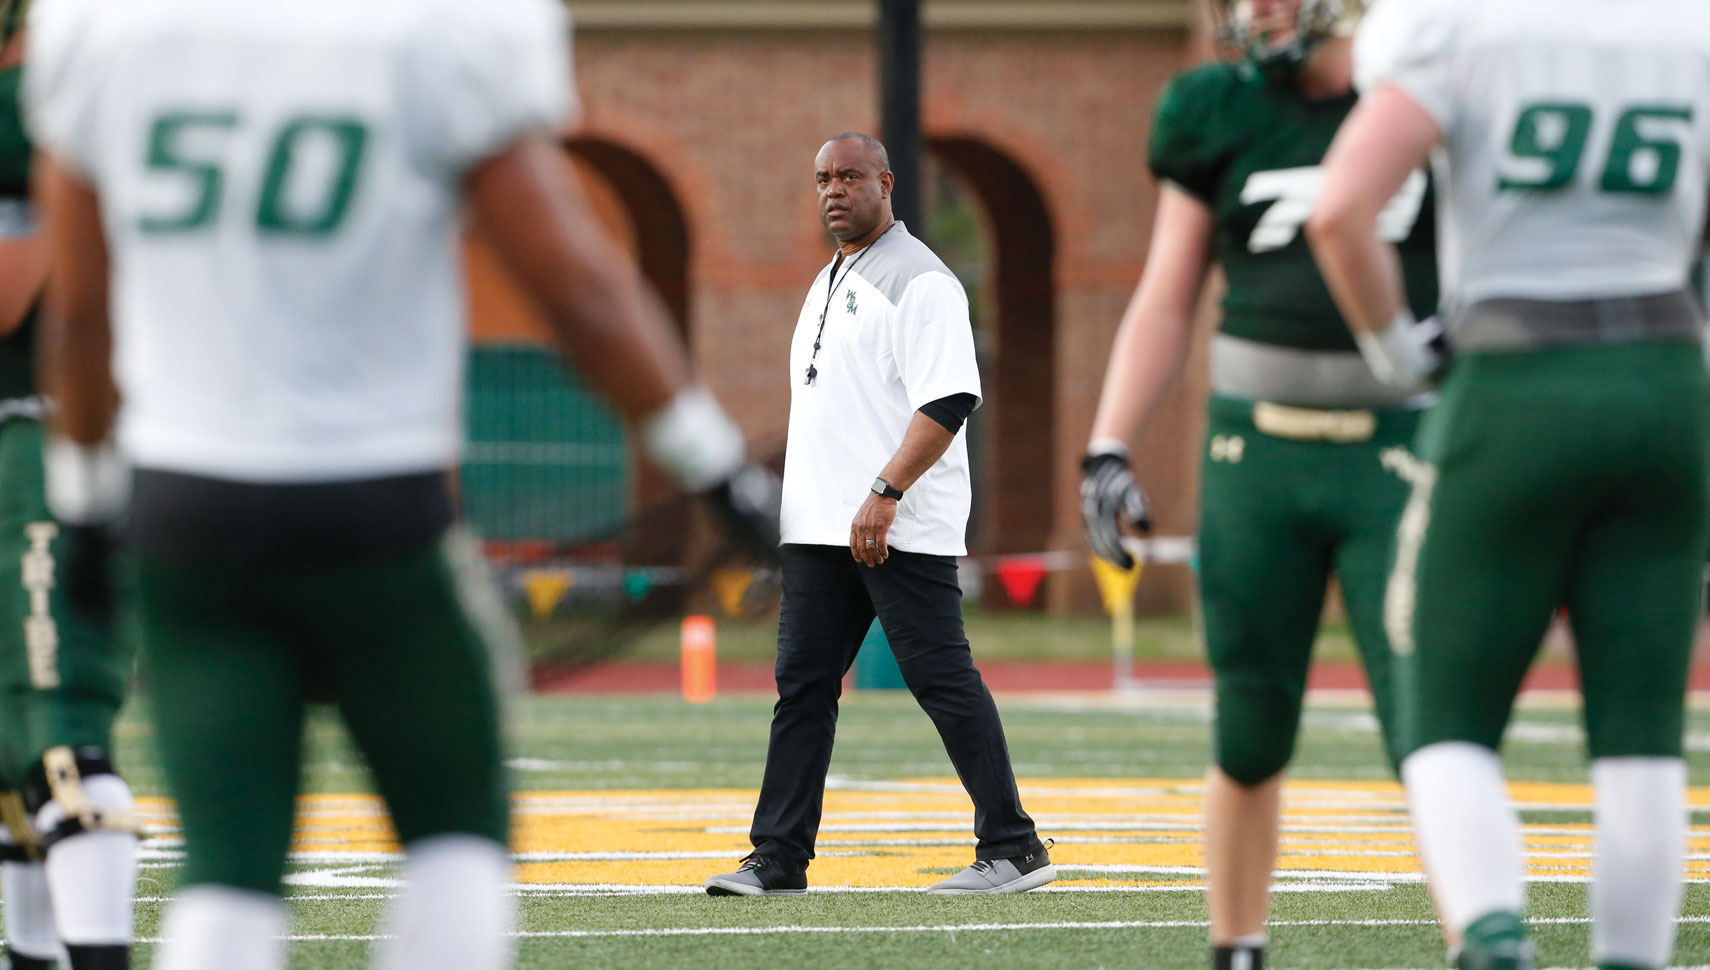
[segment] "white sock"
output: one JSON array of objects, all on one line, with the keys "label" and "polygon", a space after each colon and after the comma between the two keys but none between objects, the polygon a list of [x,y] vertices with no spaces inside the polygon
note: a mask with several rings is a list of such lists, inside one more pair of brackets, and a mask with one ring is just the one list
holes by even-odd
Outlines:
[{"label": "white sock", "polygon": [[1440,915],[1451,939],[1457,941],[1469,923],[1494,911],[1524,912],[1525,893],[1518,819],[1509,803],[1498,755],[1486,747],[1467,742],[1442,742],[1420,749],[1405,759],[1400,770],[1407,792],[1415,837]]},{"label": "white sock", "polygon": [[1257,932],[1238,936],[1231,941],[1232,946],[1245,948],[1262,949],[1268,945],[1268,933],[1262,930]]},{"label": "white sock", "polygon": [[1592,762],[1591,776],[1595,791],[1596,851],[1595,878],[1590,892],[1592,961],[1651,967],[1665,967],[1671,954],[1682,895],[1687,822],[1686,797],[1687,772],[1683,759],[1659,757],[1600,758]]},{"label": "white sock", "polygon": [[0,894],[4,901],[4,933],[6,946],[9,951],[40,960],[54,961],[60,953],[60,943],[54,922],[54,915],[43,863],[0,862]]},{"label": "white sock", "polygon": [[420,840],[406,847],[404,868],[405,890],[392,904],[383,925],[388,938],[377,943],[372,963],[375,970],[502,970],[511,964],[512,939],[509,935],[514,919],[514,901],[510,893],[511,861],[507,848],[493,841],[472,835],[443,835]]},{"label": "white sock", "polygon": [[[132,934],[132,906],[137,868],[137,836],[125,832],[85,831],[54,844],[46,860],[46,873],[60,940],[69,945],[129,945]],[[134,804],[129,786],[117,775],[103,774],[82,778],[82,789],[91,802],[102,809],[129,816]],[[37,813],[37,830],[50,833],[67,815],[59,804],[52,799]]]},{"label": "white sock", "polygon": [[279,939],[287,925],[285,902],[272,895],[217,885],[193,885],[179,892],[167,910],[161,928],[162,943],[153,962],[154,970],[284,970],[284,947]]}]

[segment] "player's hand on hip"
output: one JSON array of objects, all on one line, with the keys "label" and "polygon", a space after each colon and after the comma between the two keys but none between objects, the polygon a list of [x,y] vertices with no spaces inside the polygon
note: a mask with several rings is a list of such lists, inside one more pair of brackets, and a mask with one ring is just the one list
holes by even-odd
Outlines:
[{"label": "player's hand on hip", "polygon": [[894,521],[898,504],[897,500],[883,497],[875,493],[868,496],[858,511],[852,523],[850,537],[850,550],[855,560],[871,567],[883,563],[888,557],[888,531]]},{"label": "player's hand on hip", "polygon": [[764,465],[749,461],[707,491],[705,495],[717,511],[726,530],[740,544],[767,558],[775,558],[781,540],[780,529],[781,484],[777,475]]},{"label": "player's hand on hip", "polygon": [[1433,382],[1447,362],[1448,344],[1444,327],[1436,316],[1417,321],[1410,312],[1402,310],[1384,331],[1373,333],[1356,333],[1356,342],[1362,355],[1377,378],[1386,384],[1408,390],[1424,390]]},{"label": "player's hand on hip", "polygon": [[1082,460],[1081,511],[1090,547],[1096,555],[1125,569],[1134,567],[1134,560],[1122,544],[1122,526],[1123,520],[1143,532],[1150,531],[1149,507],[1145,496],[1129,469],[1125,452],[1107,451],[1087,454]]}]

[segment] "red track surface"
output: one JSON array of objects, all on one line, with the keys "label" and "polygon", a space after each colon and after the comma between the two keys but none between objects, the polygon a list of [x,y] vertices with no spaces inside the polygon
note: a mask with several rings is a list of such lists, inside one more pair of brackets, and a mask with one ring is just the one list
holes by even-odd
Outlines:
[{"label": "red track surface", "polygon": [[[625,692],[678,691],[679,673],[676,664],[619,662],[578,673],[547,667],[536,668],[532,678],[536,690],[559,692]],[[1048,663],[991,662],[979,664],[986,683],[995,691],[1025,691],[1106,690],[1112,686],[1112,666],[1102,662]],[[1136,665],[1135,674],[1146,687],[1206,687],[1210,674],[1202,664],[1191,662],[1163,662]],[[772,691],[774,687],[770,663],[726,663],[718,667],[718,688],[727,691]],[[1352,662],[1326,662],[1313,666],[1309,682],[1311,688],[1364,688],[1365,680],[1359,665]],[[1577,687],[1577,673],[1570,664],[1548,663],[1536,667],[1526,680],[1526,689],[1559,689]],[[1710,664],[1700,663],[1693,668],[1691,683],[1693,690],[1710,690]]]}]

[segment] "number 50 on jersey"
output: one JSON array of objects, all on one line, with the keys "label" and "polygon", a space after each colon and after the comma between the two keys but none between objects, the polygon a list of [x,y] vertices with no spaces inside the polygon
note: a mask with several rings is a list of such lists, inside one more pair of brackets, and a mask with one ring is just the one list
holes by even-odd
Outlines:
[{"label": "number 50 on jersey", "polygon": [[[312,237],[330,234],[340,226],[354,195],[369,139],[368,128],[359,120],[343,116],[301,115],[286,119],[269,138],[265,159],[261,164],[260,193],[251,216],[260,232]],[[138,226],[147,235],[195,232],[222,218],[230,141],[245,123],[236,111],[179,112],[159,114],[150,128],[146,166],[151,175],[177,184],[176,189],[162,191],[166,201],[140,216]]]}]

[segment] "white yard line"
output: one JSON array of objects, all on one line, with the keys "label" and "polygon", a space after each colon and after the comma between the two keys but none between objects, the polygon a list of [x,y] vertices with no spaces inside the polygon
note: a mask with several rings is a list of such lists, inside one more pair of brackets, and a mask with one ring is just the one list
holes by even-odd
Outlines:
[{"label": "white yard line", "polygon": [[[1109,921],[953,924],[895,926],[805,926],[782,925],[762,927],[678,927],[635,929],[519,931],[511,935],[527,939],[645,938],[650,937],[802,935],[925,933],[961,933],[1068,930],[1205,928],[1209,923],[1202,920],[1163,920],[1159,921]],[[1375,928],[1437,925],[1433,919],[1370,919],[1348,920],[1317,919],[1313,920],[1277,920],[1270,923],[1272,927],[1346,927]],[[363,942],[386,938],[378,934],[294,934],[280,938],[293,942]],[[1583,925],[1590,921],[1584,917],[1529,919],[1532,925],[1558,924]],[[1710,923],[1710,916],[1681,917],[1680,923]],[[161,937],[137,939],[140,943],[160,943]]]},{"label": "white yard line", "polygon": [[[517,894],[563,896],[625,895],[630,896],[701,894],[705,889],[699,885],[544,883],[516,883],[510,888]],[[363,875],[381,867],[360,866],[292,873],[284,880],[288,886],[324,889],[390,890],[402,887],[402,880],[393,876]],[[1369,893],[1385,891],[1397,883],[1422,881],[1420,876],[1393,878],[1364,878],[1359,874],[1326,873],[1323,878],[1305,882],[1280,882],[1272,886],[1272,893]],[[1032,891],[1036,893],[1203,893],[1203,885],[1185,883],[1147,886],[1119,885],[1050,885]],[[919,894],[925,886],[896,885],[865,887],[839,886],[810,886],[810,893],[882,893]],[[1166,867],[1154,867],[1151,871],[1164,875],[1176,873]],[[1576,881],[1571,877],[1550,877],[1547,881]],[[1183,875],[1203,874],[1203,870],[1182,870]]]},{"label": "white yard line", "polygon": [[[1272,893],[1313,893],[1380,892],[1398,885],[1423,883],[1424,875],[1417,872],[1352,872],[1336,870],[1285,869],[1276,871]],[[289,874],[284,881],[290,886],[320,889],[397,889],[403,880],[391,875],[369,875],[386,867],[379,865],[362,865],[308,870]],[[514,892],[568,895],[659,895],[700,893],[700,885],[544,883],[517,883],[512,886]],[[1032,891],[1039,893],[1117,893],[1204,892],[1203,885],[1186,883],[1148,886],[1118,885],[1049,885]],[[1058,865],[1066,872],[1203,876],[1206,871],[1201,867],[1153,865]],[[895,885],[871,887],[835,886],[811,886],[810,893],[917,893],[924,887]],[[1589,874],[1527,875],[1527,883],[1590,883]],[[1686,884],[1708,884],[1710,878],[1686,877]]]}]

